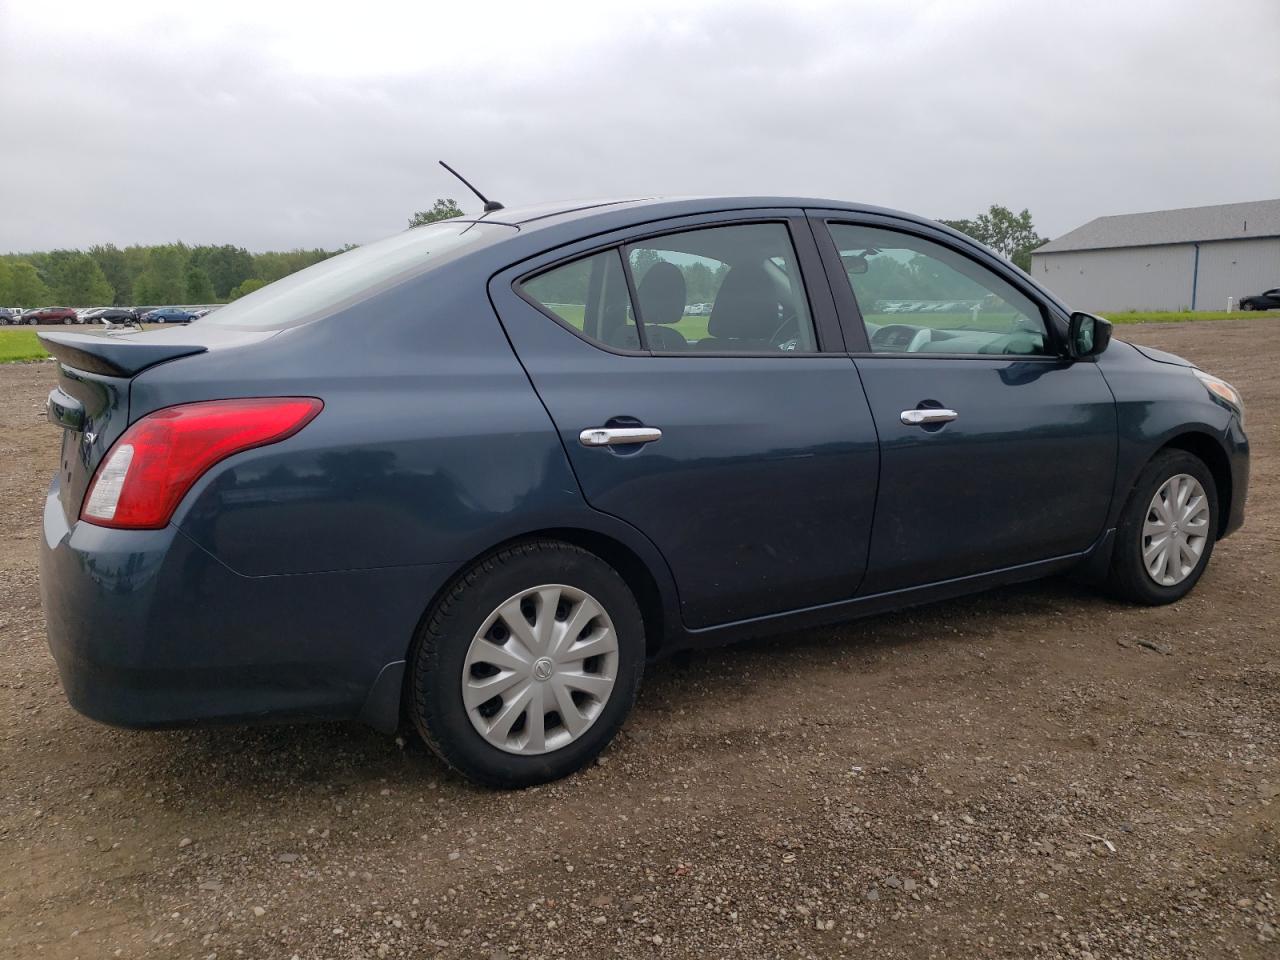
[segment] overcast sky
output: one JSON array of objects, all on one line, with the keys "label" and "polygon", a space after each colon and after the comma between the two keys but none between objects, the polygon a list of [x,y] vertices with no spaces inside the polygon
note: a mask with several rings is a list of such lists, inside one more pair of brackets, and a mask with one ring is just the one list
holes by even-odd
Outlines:
[{"label": "overcast sky", "polygon": [[859,200],[939,217],[971,216],[994,202],[1031,209],[1041,233],[1052,237],[1103,214],[1280,197],[1280,0],[1049,2],[755,2],[417,3],[210,0],[201,3],[0,0],[0,251],[169,241],[232,243],[258,250],[362,243],[400,230],[411,213],[446,195],[474,213],[480,205],[434,163],[443,157],[508,206],[573,197],[709,194],[791,194]]}]

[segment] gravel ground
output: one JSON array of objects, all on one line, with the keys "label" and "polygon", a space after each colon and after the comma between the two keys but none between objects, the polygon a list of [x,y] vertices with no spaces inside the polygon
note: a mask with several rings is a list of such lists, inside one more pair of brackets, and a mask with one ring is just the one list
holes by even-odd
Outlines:
[{"label": "gravel ground", "polygon": [[1118,605],[1060,579],[827,629],[803,632],[654,665],[630,724],[596,767],[559,784],[506,795],[472,788],[451,775],[417,742],[392,741],[352,724],[146,733],[113,730],[79,717],[66,705],[46,646],[37,585],[38,509],[56,458],[54,430],[40,418],[53,373],[48,363],[0,367],[0,881],[0,956],[13,957],[377,958],[766,957],[1280,957],[1280,701],[1278,452],[1280,448],[1280,325],[1255,321],[1122,328],[1121,336],[1186,355],[1244,389],[1255,455],[1247,527],[1220,545],[1198,590],[1177,606],[1152,610]]}]

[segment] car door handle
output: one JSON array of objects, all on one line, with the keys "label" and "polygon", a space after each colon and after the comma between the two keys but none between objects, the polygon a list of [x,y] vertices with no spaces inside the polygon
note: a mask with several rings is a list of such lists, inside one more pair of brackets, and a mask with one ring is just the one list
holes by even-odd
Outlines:
[{"label": "car door handle", "polygon": [[590,447],[649,443],[662,439],[662,430],[652,427],[599,427],[582,430],[579,436],[580,444]]},{"label": "car door handle", "polygon": [[902,411],[900,415],[901,422],[905,425],[919,426],[951,422],[958,418],[958,413],[954,410],[942,408],[919,408]]}]

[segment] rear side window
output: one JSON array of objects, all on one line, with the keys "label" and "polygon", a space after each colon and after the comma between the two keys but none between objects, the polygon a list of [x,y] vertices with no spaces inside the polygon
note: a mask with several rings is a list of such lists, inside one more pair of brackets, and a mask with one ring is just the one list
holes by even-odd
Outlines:
[{"label": "rear side window", "polygon": [[814,330],[796,255],[785,223],[754,223],[705,228],[666,235],[627,246],[625,253],[635,286],[646,345],[655,352],[768,353],[783,352],[812,352],[817,348]]},{"label": "rear side window", "polygon": [[611,249],[554,268],[524,281],[521,285],[524,294],[544,309],[587,338],[617,349],[638,350],[640,345],[626,279],[618,251]]},{"label": "rear side window", "polygon": [[669,234],[601,252],[555,267],[522,282],[520,289],[524,296],[588,339],[615,349],[648,350],[657,353],[767,354],[815,351],[817,344],[808,302],[788,229],[783,223],[756,223],[704,228]]}]

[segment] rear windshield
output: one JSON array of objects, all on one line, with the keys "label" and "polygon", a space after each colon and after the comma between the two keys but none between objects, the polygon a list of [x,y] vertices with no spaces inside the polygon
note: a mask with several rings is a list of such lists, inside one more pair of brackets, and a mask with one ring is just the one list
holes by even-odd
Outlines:
[{"label": "rear windshield", "polygon": [[328,315],[457,257],[468,250],[516,233],[515,229],[507,225],[456,221],[418,226],[386,239],[353,249],[278,280],[219,309],[198,321],[199,325],[256,329],[277,329],[301,324]]}]

